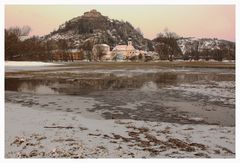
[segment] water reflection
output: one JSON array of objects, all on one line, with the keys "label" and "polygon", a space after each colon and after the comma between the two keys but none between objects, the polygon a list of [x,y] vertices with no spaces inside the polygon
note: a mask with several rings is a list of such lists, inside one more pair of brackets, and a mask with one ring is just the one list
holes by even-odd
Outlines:
[{"label": "water reflection", "polygon": [[5,78],[5,90],[14,91],[33,93],[40,94],[57,94],[61,93],[66,94],[84,94],[88,93],[92,91],[105,90],[110,90],[133,89],[140,89],[146,91],[155,91],[162,87],[184,83],[189,83],[199,81],[231,81],[235,80],[235,76],[233,74],[199,73],[171,73],[147,73],[135,76],[118,76],[114,74],[103,75],[99,74],[91,74],[91,77],[87,76],[85,78],[82,74],[80,78],[76,77],[73,79],[66,78],[58,79],[47,79],[45,80],[41,79],[37,79]]},{"label": "water reflection", "polygon": [[58,94],[58,92],[48,86],[44,85],[37,85],[33,87],[32,84],[31,84],[24,82],[18,89],[19,92],[26,92],[30,93],[34,92],[32,93],[43,94]]},{"label": "water reflection", "polygon": [[55,84],[44,80],[24,80],[17,78],[8,78],[10,79],[5,79],[5,90],[14,91],[30,93],[43,94],[58,94],[58,92],[51,88],[50,85],[54,85]]}]

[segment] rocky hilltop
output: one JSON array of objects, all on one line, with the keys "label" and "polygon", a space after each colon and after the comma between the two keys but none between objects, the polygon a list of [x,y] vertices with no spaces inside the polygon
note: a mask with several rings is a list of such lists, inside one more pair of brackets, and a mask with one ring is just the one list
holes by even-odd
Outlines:
[{"label": "rocky hilltop", "polygon": [[138,31],[128,22],[121,21],[113,19],[111,19],[106,16],[104,16],[99,12],[95,10],[90,11],[85,13],[81,16],[76,17],[66,22],[59,26],[57,30],[50,33],[49,35],[45,36],[45,39],[50,40],[52,39],[57,40],[63,39],[68,40],[69,46],[74,49],[92,50],[93,45],[98,44],[108,44],[112,48],[119,44],[126,44],[130,37],[136,49],[145,50],[153,50],[150,40],[144,38],[142,34]]}]

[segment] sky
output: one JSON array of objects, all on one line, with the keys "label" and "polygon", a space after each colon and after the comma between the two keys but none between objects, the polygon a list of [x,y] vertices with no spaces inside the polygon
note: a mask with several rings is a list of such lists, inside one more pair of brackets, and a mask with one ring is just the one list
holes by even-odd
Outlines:
[{"label": "sky", "polygon": [[102,15],[107,16],[112,19],[116,19],[130,22],[135,28],[139,27],[146,38],[151,39],[155,38],[158,33],[163,32],[166,28],[170,31],[177,33],[180,36],[186,37],[209,38],[216,38],[235,41],[235,5],[141,5],[76,5],[5,5],[5,28],[8,28],[12,26],[17,26],[21,27],[28,24],[32,29],[30,35],[38,35],[40,36],[48,34],[66,21],[78,16],[84,15],[83,13],[92,9],[95,9],[102,13]]}]

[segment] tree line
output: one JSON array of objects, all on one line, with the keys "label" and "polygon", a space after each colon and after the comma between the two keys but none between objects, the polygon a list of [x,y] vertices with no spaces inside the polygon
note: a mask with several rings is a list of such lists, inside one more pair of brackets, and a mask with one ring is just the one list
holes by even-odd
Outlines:
[{"label": "tree line", "polygon": [[[53,57],[57,52],[61,57],[61,61],[73,61],[73,57],[71,52],[69,52],[70,49],[74,49],[73,41],[64,39],[55,40],[51,39],[45,39],[38,36],[34,36],[28,37],[31,30],[30,26],[23,26],[22,28],[18,27],[11,27],[5,30],[5,60],[18,60],[41,61],[52,61],[57,59]],[[228,43],[228,46],[220,45],[220,49],[205,49],[201,51],[196,50],[198,49],[197,44],[193,46],[194,48],[184,54],[182,54],[181,50],[178,45],[177,40],[181,38],[176,33],[168,31],[168,29],[165,29],[164,32],[159,34],[156,38],[151,41],[147,41],[148,46],[154,46],[151,50],[157,52],[160,60],[168,60],[172,61],[174,59],[195,60],[204,59],[206,60],[213,59],[220,61],[224,59],[228,59],[231,60],[235,59],[235,43]],[[81,52],[80,57],[82,59],[92,60],[92,51],[93,45],[102,42],[106,42],[106,38],[98,38],[94,40],[90,40],[86,41],[78,47],[79,51]],[[138,30],[139,34],[142,31]]]},{"label": "tree line", "polygon": [[22,28],[18,27],[11,27],[7,29],[5,29],[5,60],[18,60],[39,61],[52,61],[57,59],[54,59],[54,55],[56,52],[60,52],[62,57],[62,61],[73,61],[73,57],[69,54],[72,54],[67,51],[73,47],[73,45],[69,43],[72,42],[64,39],[54,40],[53,39],[49,40],[45,40],[42,38],[38,36],[33,36],[29,37],[29,32],[30,34],[31,28],[28,26],[23,26]]}]

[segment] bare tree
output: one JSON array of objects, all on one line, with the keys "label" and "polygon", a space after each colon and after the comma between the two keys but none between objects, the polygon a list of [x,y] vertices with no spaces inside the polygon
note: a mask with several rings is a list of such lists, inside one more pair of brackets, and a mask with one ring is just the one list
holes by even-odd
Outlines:
[{"label": "bare tree", "polygon": [[5,30],[9,33],[7,34],[13,34],[17,36],[17,37],[21,36],[21,29],[18,27],[11,27]]},{"label": "bare tree", "polygon": [[53,52],[52,51],[57,49],[58,47],[57,46],[57,42],[56,41],[51,39],[52,40],[47,40],[45,44],[45,49],[47,53],[48,56],[46,57],[51,61],[53,61],[54,57],[53,56]]},{"label": "bare tree", "polygon": [[135,30],[141,35],[143,36],[143,33],[139,27],[138,26]]},{"label": "bare tree", "polygon": [[59,39],[57,43],[58,47],[62,52],[62,60],[64,61],[68,61],[69,60],[69,56],[67,51],[68,51],[69,46],[68,45],[67,40],[63,39]]},{"label": "bare tree", "polygon": [[11,27],[7,29],[8,32],[14,34],[18,37],[24,36],[28,36],[31,30],[31,28],[27,25],[23,26],[22,28],[15,26],[17,27]]},{"label": "bare tree", "polygon": [[165,28],[163,33],[159,33],[157,37],[153,40],[155,43],[155,50],[159,55],[160,58],[168,59],[169,61],[173,61],[174,57],[175,56],[182,53],[177,43],[177,38],[179,38],[179,37],[175,32],[171,32],[166,28]]},{"label": "bare tree", "polygon": [[26,25],[22,27],[21,30],[21,36],[28,36],[31,30],[30,26]]},{"label": "bare tree", "polygon": [[21,39],[22,36],[28,36],[28,35],[31,30],[32,29],[28,26],[23,26],[22,28],[15,26],[17,27],[11,27],[7,29],[5,29],[5,59],[8,60],[16,60],[14,59],[19,58],[22,52],[23,46]]},{"label": "bare tree", "polygon": [[167,28],[164,29],[164,34],[163,35],[168,38],[172,38],[176,39],[180,37],[174,32],[169,31],[169,29]]}]

